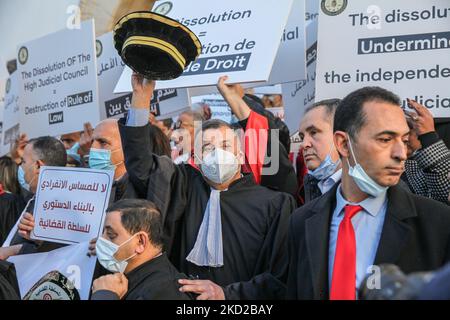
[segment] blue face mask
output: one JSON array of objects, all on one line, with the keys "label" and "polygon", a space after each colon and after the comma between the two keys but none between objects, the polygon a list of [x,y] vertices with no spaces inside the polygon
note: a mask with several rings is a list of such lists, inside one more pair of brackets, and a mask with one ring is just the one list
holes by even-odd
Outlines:
[{"label": "blue face mask", "polygon": [[384,187],[380,185],[371,178],[357,162],[355,155],[353,151],[351,142],[350,137],[348,139],[351,153],[354,159],[355,165],[354,167],[351,167],[347,157],[347,161],[349,168],[349,174],[353,179],[361,191],[373,197],[377,197],[381,195],[387,191],[388,187]]},{"label": "blue face mask", "polygon": [[79,154],[78,155],[78,151],[80,147],[79,143],[75,143],[71,148],[66,151],[68,156],[72,158],[78,162],[81,163],[81,158]]},{"label": "blue face mask", "polygon": [[116,165],[112,164],[111,159],[111,151],[109,150],[91,148],[90,150],[89,157],[89,167],[92,169],[106,170],[110,170],[115,171],[116,167]]},{"label": "blue face mask", "polygon": [[331,154],[328,154],[324,161],[322,161],[320,165],[316,169],[312,170],[308,170],[308,174],[312,175],[315,178],[320,181],[327,179],[329,177],[334,174],[340,163],[340,159],[339,159],[335,162],[332,161]]},{"label": "blue face mask", "polygon": [[23,189],[30,191],[30,187],[28,183],[26,182],[25,177],[25,173],[21,166],[19,166],[18,169],[18,180]]}]

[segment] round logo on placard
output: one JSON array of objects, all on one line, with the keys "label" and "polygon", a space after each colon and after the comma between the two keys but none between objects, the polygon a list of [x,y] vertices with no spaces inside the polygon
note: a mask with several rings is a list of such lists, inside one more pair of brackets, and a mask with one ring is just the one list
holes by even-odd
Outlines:
[{"label": "round logo on placard", "polygon": [[154,8],[153,12],[163,15],[167,15],[171,10],[173,7],[173,6],[172,2],[168,1],[162,3],[155,8]]},{"label": "round logo on placard", "polygon": [[28,49],[25,47],[21,47],[19,50],[18,55],[18,59],[20,64],[24,65],[27,61],[28,59]]},{"label": "round logo on placard", "polygon": [[7,79],[6,85],[5,87],[6,93],[7,95],[10,91],[11,85],[11,79]]},{"label": "round logo on placard", "polygon": [[22,300],[80,300],[79,292],[74,285],[68,278],[58,271],[55,270],[48,273],[41,278],[27,293]]},{"label": "round logo on placard", "polygon": [[101,41],[100,40],[96,40],[96,54],[97,58],[101,56],[103,50],[103,46]]},{"label": "round logo on placard", "polygon": [[348,0],[322,0],[321,3],[321,8],[323,12],[327,15],[331,16],[335,16],[340,14],[346,9]]}]

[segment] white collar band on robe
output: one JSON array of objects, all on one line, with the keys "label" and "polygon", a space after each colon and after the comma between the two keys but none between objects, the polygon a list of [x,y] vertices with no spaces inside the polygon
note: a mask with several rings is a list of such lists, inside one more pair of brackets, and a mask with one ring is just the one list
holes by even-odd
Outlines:
[{"label": "white collar band on robe", "polygon": [[220,196],[220,190],[211,189],[210,197],[208,202],[194,247],[193,248],[187,257],[186,260],[196,265],[200,266],[219,267],[223,266],[223,244],[221,219]]}]

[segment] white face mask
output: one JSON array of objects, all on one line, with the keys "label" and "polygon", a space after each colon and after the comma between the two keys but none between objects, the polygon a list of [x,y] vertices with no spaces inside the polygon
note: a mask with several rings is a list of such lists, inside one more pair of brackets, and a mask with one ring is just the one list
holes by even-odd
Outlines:
[{"label": "white face mask", "polygon": [[308,170],[308,173],[318,180],[324,180],[334,174],[340,163],[340,159],[339,159],[335,162],[334,163],[331,157],[331,153],[334,147],[334,143],[331,147],[329,152],[325,159],[320,163],[319,167],[313,170]]},{"label": "white face mask", "polygon": [[122,261],[118,261],[114,256],[118,251],[121,247],[127,243],[137,235],[133,235],[132,237],[120,245],[120,246],[113,243],[102,237],[99,237],[96,243],[96,253],[99,263],[106,269],[111,272],[118,273],[123,273],[128,265],[128,261],[136,255],[136,253],[130,257]]},{"label": "white face mask", "polygon": [[349,168],[349,174],[353,179],[361,191],[373,197],[377,197],[387,191],[388,187],[384,187],[380,185],[371,178],[357,162],[355,155],[353,151],[352,144],[349,136],[348,139],[351,153],[355,163],[355,167],[351,167],[347,157],[347,161]]},{"label": "white face mask", "polygon": [[204,158],[200,166],[202,172],[205,177],[209,180],[217,184],[222,184],[228,181],[235,176],[239,169],[239,164],[238,160],[234,154],[230,152],[224,150],[220,148],[216,148]]}]

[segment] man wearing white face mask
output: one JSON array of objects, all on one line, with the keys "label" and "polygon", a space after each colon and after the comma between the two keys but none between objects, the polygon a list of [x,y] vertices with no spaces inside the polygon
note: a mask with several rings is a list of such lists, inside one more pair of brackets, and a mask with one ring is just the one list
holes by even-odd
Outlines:
[{"label": "man wearing white face mask", "polygon": [[333,141],[333,122],[336,109],[340,101],[339,99],[331,99],[318,102],[310,106],[306,109],[300,124],[299,133],[303,155],[308,172],[304,181],[305,204],[322,195],[332,188],[334,184],[340,181],[342,172],[340,159]]},{"label": "man wearing white face mask", "polygon": [[[342,179],[330,191],[294,212],[292,216],[289,236],[290,260],[287,295],[288,299],[324,299],[355,300],[357,289],[363,285],[362,281],[368,274],[373,275],[377,272],[377,265],[388,263],[397,264],[405,273],[435,270],[450,260],[450,213],[448,207],[441,203],[412,194],[398,184],[407,158],[407,147],[409,131],[398,96],[380,87],[365,87],[349,94],[337,107],[334,122],[334,142],[342,161]],[[367,283],[367,288],[378,289],[372,284]]]},{"label": "man wearing white face mask", "polygon": [[144,151],[153,149],[148,134],[149,126],[145,120],[148,114],[148,107],[155,84],[134,73],[132,80],[133,90],[132,106],[127,120],[123,119],[119,122],[127,169],[132,184],[140,197],[152,200],[161,211],[164,223],[165,246],[170,259],[178,270],[203,280],[195,280],[193,288],[190,281],[185,279],[183,290],[198,293],[200,299],[247,298],[283,298],[285,287],[283,282],[276,279],[267,271],[272,271],[276,275],[284,273],[287,263],[286,230],[290,213],[295,207],[295,200],[287,194],[267,189],[256,184],[251,174],[241,174],[241,165],[245,161],[238,136],[227,123],[217,120],[210,120],[203,123],[202,133],[196,136],[200,146],[195,155],[199,160],[200,171],[188,164],[174,165],[170,159],[148,154]]},{"label": "man wearing white face mask", "polygon": [[93,281],[92,300],[191,300],[190,296],[179,291],[178,279],[186,277],[179,273],[169,261],[163,250],[162,237],[162,226],[160,213],[153,203],[145,200],[130,200],[120,201],[108,208],[102,236],[97,240],[95,252],[99,262],[103,267],[114,274],[101,277]]}]

